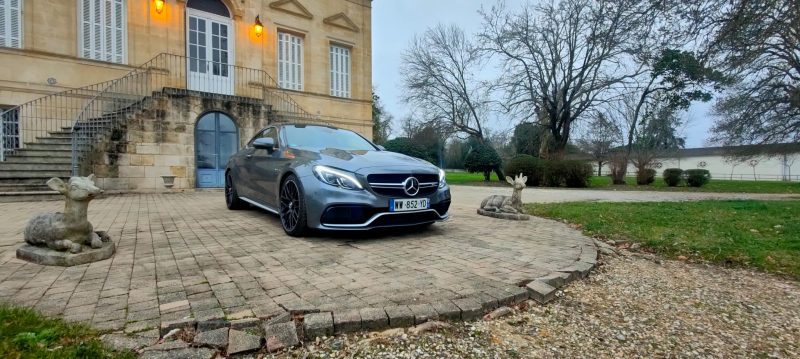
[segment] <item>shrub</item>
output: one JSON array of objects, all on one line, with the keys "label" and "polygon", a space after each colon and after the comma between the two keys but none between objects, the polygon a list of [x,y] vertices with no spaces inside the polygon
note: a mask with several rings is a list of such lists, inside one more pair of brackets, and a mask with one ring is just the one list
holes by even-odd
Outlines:
[{"label": "shrub", "polygon": [[668,186],[673,187],[678,186],[682,182],[683,170],[679,168],[668,168],[663,171],[663,178],[665,182]]},{"label": "shrub", "polygon": [[652,184],[655,180],[656,172],[654,169],[647,168],[637,171],[637,185],[648,185]]},{"label": "shrub", "polygon": [[[491,146],[484,144],[476,143],[465,158],[464,166],[466,171],[473,173],[478,172],[484,174],[485,181],[489,181],[491,172],[497,169],[498,173],[502,163],[501,159],[495,150]],[[502,177],[500,180],[504,180]]]},{"label": "shrub", "polygon": [[515,176],[521,173],[527,177],[526,185],[535,187],[540,185],[542,179],[544,162],[538,158],[525,154],[515,155],[506,165],[504,172],[510,176]]},{"label": "shrub", "polygon": [[628,159],[623,151],[616,151],[612,153],[610,161],[609,160],[610,175],[612,179],[612,183],[615,185],[622,185],[626,184],[626,180]]},{"label": "shrub", "polygon": [[684,172],[684,176],[688,186],[695,187],[701,187],[710,181],[711,177],[710,172],[704,169],[689,169]]},{"label": "shrub", "polygon": [[572,160],[554,160],[552,161],[544,161],[542,176],[542,182],[545,186],[552,187],[558,187],[562,185],[573,188],[577,188],[588,187],[590,179],[593,173],[593,170],[591,165],[582,161]]},{"label": "shrub", "polygon": [[565,169],[564,171],[563,161],[553,160],[544,161],[542,176],[542,185],[549,187],[560,187],[563,182]]},{"label": "shrub", "polygon": [[399,137],[394,139],[387,141],[384,145],[387,151],[390,151],[399,153],[425,160],[430,162],[434,162],[432,158],[426,154],[425,149],[415,144],[408,138],[403,137]]},{"label": "shrub", "polygon": [[584,188],[589,186],[590,179],[593,174],[593,169],[591,165],[582,161],[570,160],[568,161],[562,161],[562,166],[564,181],[567,187],[574,188]]}]

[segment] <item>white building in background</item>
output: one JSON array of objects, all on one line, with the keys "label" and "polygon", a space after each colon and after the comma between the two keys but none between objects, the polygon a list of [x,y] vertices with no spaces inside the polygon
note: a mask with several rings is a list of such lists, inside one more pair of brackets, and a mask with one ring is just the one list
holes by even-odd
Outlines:
[{"label": "white building in background", "polygon": [[[660,178],[662,171],[667,168],[696,169],[706,169],[711,173],[712,179],[723,180],[758,180],[781,181],[800,181],[800,143],[794,144],[757,145],[722,147],[691,148],[680,150],[671,157],[656,159],[654,166]],[[602,170],[603,175],[610,173],[607,163]],[[630,164],[629,169],[631,176],[635,175],[635,168]],[[597,170],[597,164],[593,163],[594,169]],[[747,156],[743,154],[756,154]]]}]

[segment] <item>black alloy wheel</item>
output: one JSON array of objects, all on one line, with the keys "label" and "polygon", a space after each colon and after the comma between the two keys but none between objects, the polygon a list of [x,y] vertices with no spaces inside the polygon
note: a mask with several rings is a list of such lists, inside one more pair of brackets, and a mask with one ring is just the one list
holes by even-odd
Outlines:
[{"label": "black alloy wheel", "polygon": [[230,174],[226,174],[225,179],[225,195],[226,205],[229,210],[236,210],[243,209],[247,207],[247,203],[240,199],[236,190],[234,186],[233,181]]},{"label": "black alloy wheel", "polygon": [[304,195],[297,179],[296,175],[290,175],[282,184],[280,192],[280,218],[284,231],[291,236],[301,236],[307,229],[307,225],[305,204]]}]

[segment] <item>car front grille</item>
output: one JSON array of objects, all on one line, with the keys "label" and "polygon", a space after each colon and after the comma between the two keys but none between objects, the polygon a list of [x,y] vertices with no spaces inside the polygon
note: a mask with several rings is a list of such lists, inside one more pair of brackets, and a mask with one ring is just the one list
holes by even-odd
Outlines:
[{"label": "car front grille", "polygon": [[[430,196],[437,191],[439,183],[437,174],[421,174],[406,173],[402,174],[371,174],[366,177],[373,192],[379,195],[394,198],[417,198]],[[415,177],[420,183],[419,192],[414,196],[410,196],[406,194],[403,188],[403,183],[410,177]]]}]

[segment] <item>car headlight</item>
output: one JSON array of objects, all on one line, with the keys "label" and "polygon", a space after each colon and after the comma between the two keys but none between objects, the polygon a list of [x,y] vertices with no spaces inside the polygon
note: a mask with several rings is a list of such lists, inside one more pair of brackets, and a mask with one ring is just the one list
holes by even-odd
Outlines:
[{"label": "car headlight", "polygon": [[446,174],[444,170],[443,169],[439,169],[439,188],[443,188],[447,183],[446,182]]},{"label": "car headlight", "polygon": [[360,190],[364,188],[355,177],[350,173],[335,169],[327,166],[318,165],[313,167],[313,172],[319,180],[327,184],[341,188],[351,190]]}]

